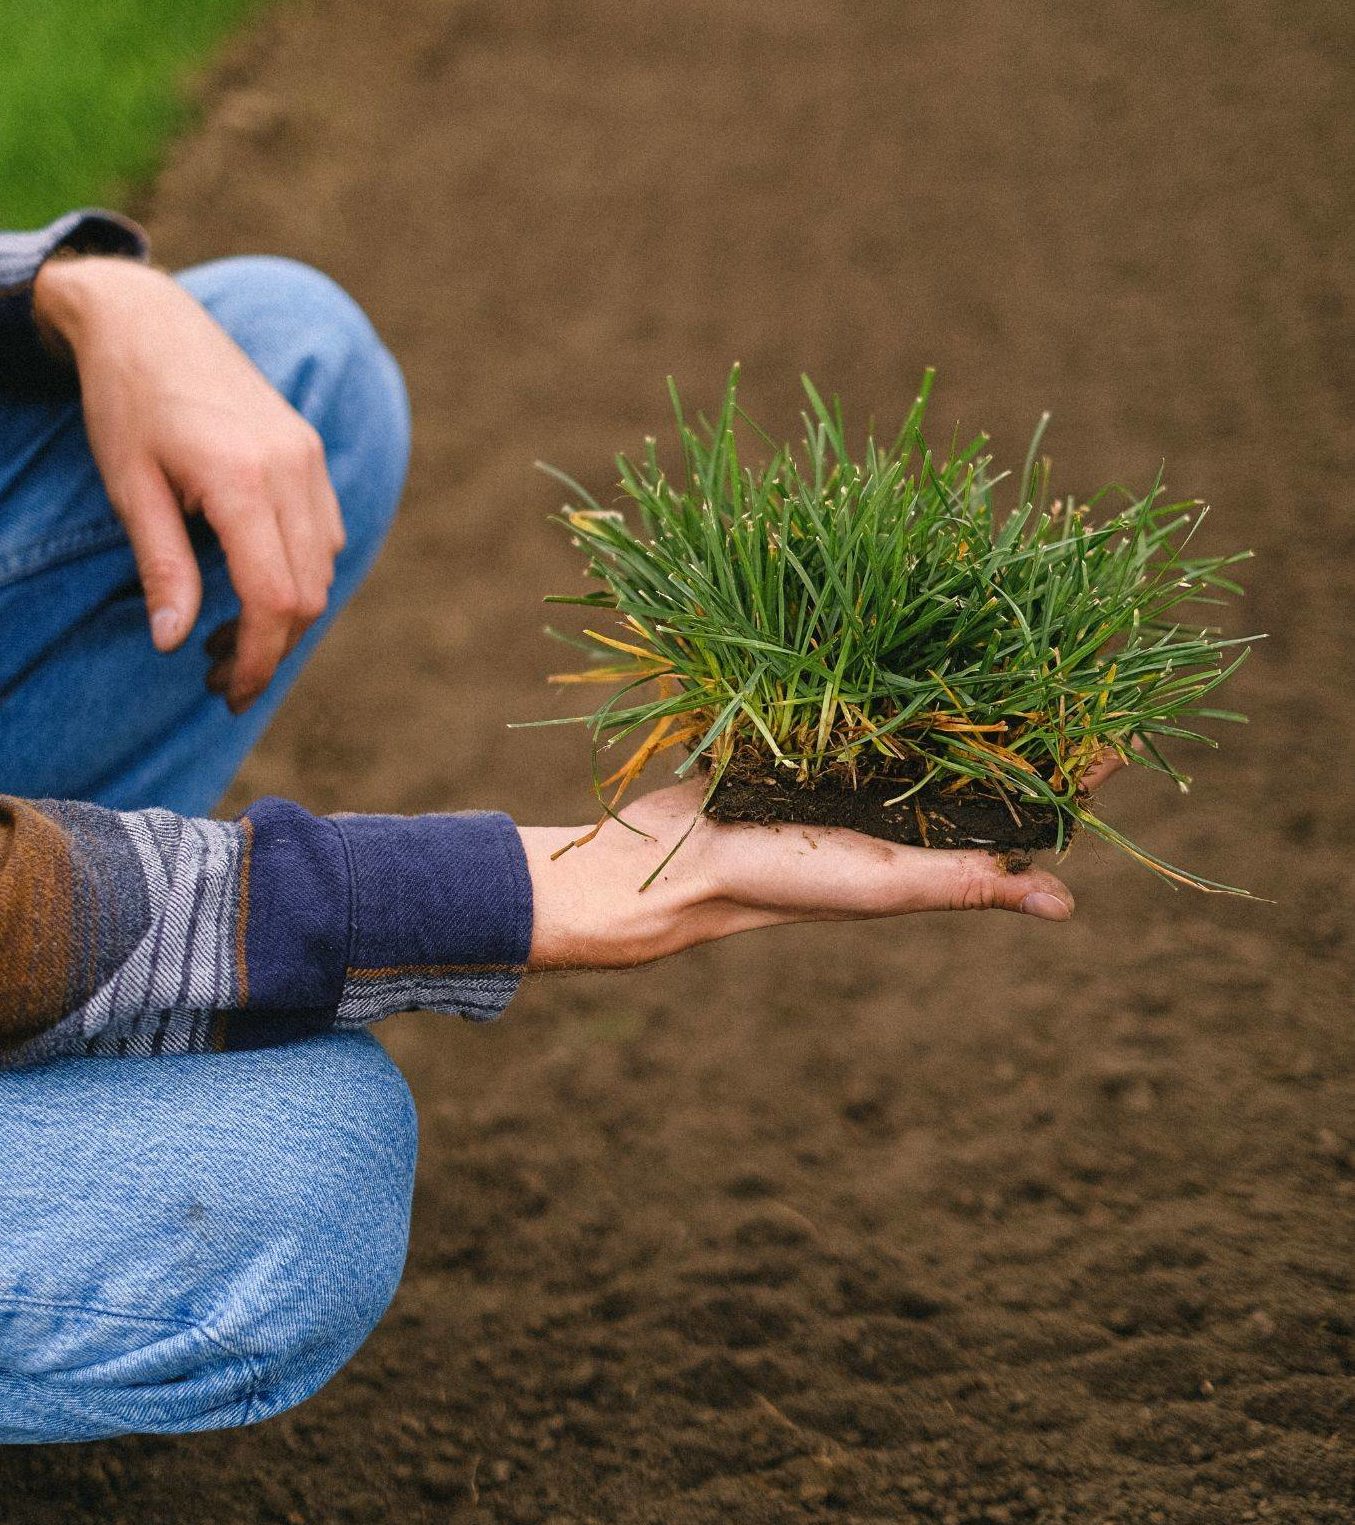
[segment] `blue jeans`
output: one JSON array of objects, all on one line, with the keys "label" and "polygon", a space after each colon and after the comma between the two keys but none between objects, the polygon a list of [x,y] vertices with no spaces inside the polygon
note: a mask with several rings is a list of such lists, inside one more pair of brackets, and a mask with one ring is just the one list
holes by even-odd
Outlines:
[{"label": "blue jeans", "polygon": [[[368,1034],[331,1035],[283,1049],[166,1059],[78,1060],[0,1075],[0,1442],[73,1441],[137,1432],[175,1432],[241,1425],[273,1415],[311,1395],[347,1361],[384,1311],[400,1278],[406,1250],[416,1133],[412,1099],[398,1071]],[[157,805],[202,815],[215,805],[333,615],[358,587],[387,533],[404,479],[410,435],[400,371],[357,306],[326,277],[287,260],[225,260],[186,272],[183,282],[320,433],[348,532],[327,614],[283,665],[263,699],[238,719],[205,690],[204,636],[238,610],[216,539],[198,522],[192,527],[205,585],[203,612],[193,637],[171,657],[153,652],[130,548],[102,490],[76,405],[0,403],[0,793],[86,799],[126,809]]]}]

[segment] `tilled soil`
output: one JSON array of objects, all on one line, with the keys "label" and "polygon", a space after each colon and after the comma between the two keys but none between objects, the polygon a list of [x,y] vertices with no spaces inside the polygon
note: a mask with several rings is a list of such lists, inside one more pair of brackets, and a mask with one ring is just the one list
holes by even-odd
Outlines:
[{"label": "tilled soil", "polygon": [[298,1412],[247,1432],[0,1455],[0,1514],[31,1521],[841,1522],[1348,1522],[1355,1514],[1355,1166],[1350,612],[1355,591],[1351,305],[1352,11],[1337,0],[906,5],[880,0],[385,0],[298,0],[265,20],[214,79],[206,122],[164,174],[149,211],[163,260],[272,249],[320,263],[364,300],[409,372],[418,438],[407,509],[382,565],[281,716],[234,794],[288,793],[317,808],[506,807],[528,822],[589,819],[583,734],[506,731],[507,721],[563,713],[538,599],[578,579],[538,457],[607,493],[611,453],[664,426],[663,375],[710,399],[736,358],[752,413],[791,429],[802,368],[862,417],[901,418],[926,362],[940,366],[935,426],[987,427],[1013,465],[1046,406],[1057,480],[1082,492],[1110,476],[1143,486],[1166,458],[1172,487],[1213,501],[1208,546],[1254,545],[1246,623],[1271,633],[1233,687],[1253,723],[1202,758],[1189,800],[1143,776],[1116,780],[1106,814],[1168,857],[1271,898],[1256,904],[1175,891],[1085,839],[1065,865],[1080,911],[1067,928],[992,915],[760,934],[633,975],[534,981],[493,1029],[407,1016],[385,1032],[420,1102],[423,1146],[409,1274],[391,1312],[349,1371]]}]

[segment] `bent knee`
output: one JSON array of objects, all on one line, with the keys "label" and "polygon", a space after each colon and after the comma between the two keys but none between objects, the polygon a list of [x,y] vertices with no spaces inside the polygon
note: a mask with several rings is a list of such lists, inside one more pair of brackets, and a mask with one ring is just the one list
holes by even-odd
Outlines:
[{"label": "bent knee", "polygon": [[404,1258],[403,1226],[391,1221],[382,1233],[363,1235],[356,1246],[333,1244],[323,1253],[297,1255],[286,1229],[257,1262],[221,1287],[235,1339],[224,1333],[220,1315],[156,1317],[20,1297],[0,1299],[0,1444],[85,1441],[139,1433],[182,1433],[243,1426],[274,1416],[312,1396],[345,1366],[377,1324],[398,1284]]},{"label": "bent knee", "polygon": [[207,309],[218,323],[264,361],[276,365],[298,334],[306,336],[318,362],[331,361],[341,356],[345,346],[361,353],[383,347],[373,325],[357,301],[333,278],[314,267],[288,257],[272,255],[244,255],[211,261],[179,272],[178,281]]},{"label": "bent knee", "polygon": [[[10,1279],[0,1296],[0,1441],[83,1440],[140,1432],[172,1433],[233,1427],[268,1418],[310,1397],[345,1365],[381,1318],[398,1285],[405,1262],[416,1150],[413,1100],[398,1070],[368,1034],[336,1034],[285,1050],[223,1056],[219,1069],[183,1068],[219,1093],[210,1149],[195,1149],[203,1180],[170,1187],[181,1204],[173,1213],[148,1211],[134,1235],[110,1225],[109,1257],[94,1255],[89,1266]],[[198,1105],[189,1083],[183,1105]]]},{"label": "bent knee", "polygon": [[416,1110],[403,1076],[372,1037],[365,1034],[338,1034],[304,1045],[321,1085],[305,1086],[306,1105],[290,1115],[249,1252],[237,1267],[229,1292],[217,1300],[209,1332],[253,1363],[257,1376],[254,1419],[268,1416],[305,1399],[346,1364],[381,1318],[398,1288],[406,1257],[417,1142]]}]

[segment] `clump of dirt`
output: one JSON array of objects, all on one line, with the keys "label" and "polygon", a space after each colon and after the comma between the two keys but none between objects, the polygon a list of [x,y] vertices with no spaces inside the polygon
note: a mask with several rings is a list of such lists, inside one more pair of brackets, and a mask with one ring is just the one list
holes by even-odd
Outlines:
[{"label": "clump of dirt", "polygon": [[896,843],[940,849],[979,848],[996,853],[1027,853],[1063,845],[1071,834],[1065,821],[1061,841],[1059,812],[1052,807],[1026,801],[977,783],[958,789],[933,781],[919,786],[917,775],[903,771],[852,776],[840,771],[823,772],[801,783],[791,772],[745,751],[731,759],[706,807],[706,814],[717,821],[843,827]]}]

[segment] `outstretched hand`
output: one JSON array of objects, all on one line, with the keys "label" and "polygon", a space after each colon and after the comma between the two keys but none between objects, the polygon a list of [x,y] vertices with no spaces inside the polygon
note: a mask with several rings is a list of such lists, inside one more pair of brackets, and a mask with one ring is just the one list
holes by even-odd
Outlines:
[{"label": "outstretched hand", "polygon": [[[1051,921],[1066,921],[1074,911],[1071,893],[1055,875],[1037,867],[1009,873],[997,856],[981,851],[948,851],[898,845],[839,828],[718,823],[699,815],[703,786],[693,781],[644,796],[621,811],[633,831],[609,819],[592,842],[551,858],[580,834],[576,828],[523,828],[522,833],[536,903],[530,965],[535,968],[626,967],[753,928],[802,921],[880,918],[930,910],[1004,909]],[[1124,764],[1109,754],[1087,774],[1086,785],[1095,788]],[[638,889],[690,826],[690,835],[647,890]]]},{"label": "outstretched hand", "polygon": [[241,606],[239,621],[212,633],[208,649],[215,662],[207,682],[238,714],[263,692],[280,662],[326,606],[344,530],[319,437],[199,304],[168,276],[125,260],[91,257],[51,260],[40,270],[34,289],[35,313],[51,343],[68,348],[79,370],[88,439],[110,500],[128,533],[145,593],[153,643],[163,652],[181,646],[197,621],[202,599],[201,579],[183,515],[201,512],[220,540]]}]

